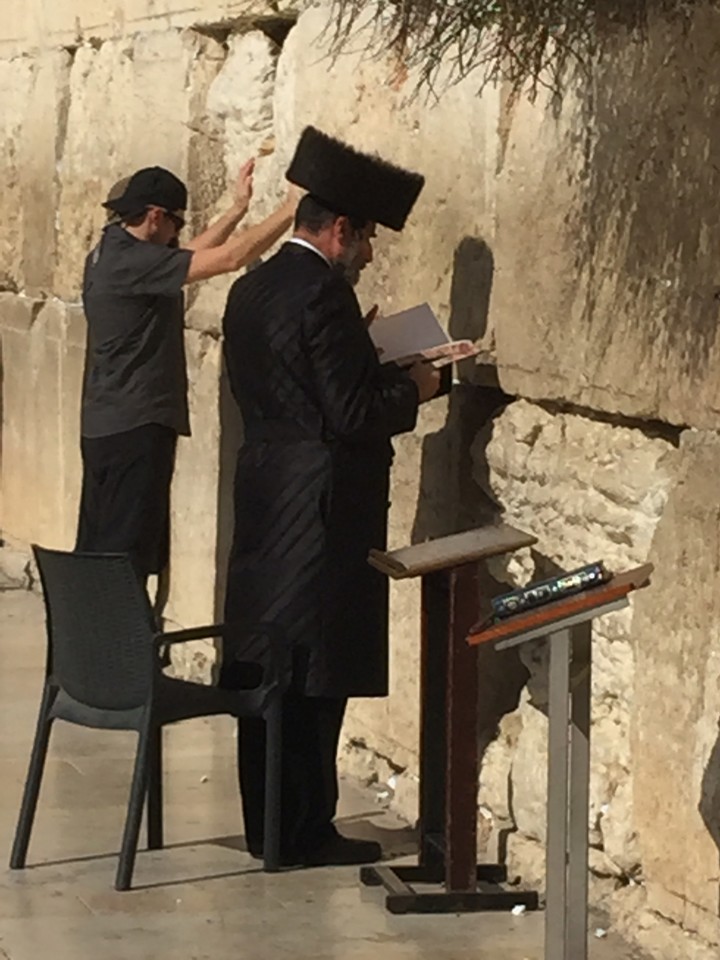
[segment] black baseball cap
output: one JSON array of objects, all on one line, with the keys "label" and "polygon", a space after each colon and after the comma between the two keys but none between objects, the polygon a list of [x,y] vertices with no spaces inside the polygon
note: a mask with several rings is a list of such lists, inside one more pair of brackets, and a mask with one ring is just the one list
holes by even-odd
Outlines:
[{"label": "black baseball cap", "polygon": [[120,216],[128,216],[141,213],[147,206],[157,206],[165,209],[174,214],[181,216],[187,208],[188,194],[185,184],[171,172],[159,166],[140,169],[129,178],[121,195],[116,197],[109,197],[102,205]]}]

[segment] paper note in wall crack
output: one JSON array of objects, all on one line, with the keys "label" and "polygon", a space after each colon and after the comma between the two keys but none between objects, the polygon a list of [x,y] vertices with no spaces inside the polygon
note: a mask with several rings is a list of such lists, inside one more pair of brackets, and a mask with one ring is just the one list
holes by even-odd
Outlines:
[{"label": "paper note in wall crack", "polygon": [[431,307],[426,303],[417,306],[387,317],[379,317],[370,327],[371,338],[380,352],[381,362],[406,361],[421,356],[439,366],[476,354],[477,350],[471,341],[451,341],[439,322]]},{"label": "paper note in wall crack", "polygon": [[[437,347],[421,351],[422,358],[436,368],[441,368],[452,363],[478,355],[479,349],[471,340],[460,340],[458,341],[450,341]],[[396,361],[404,367],[403,359]],[[411,362],[416,358],[410,357],[407,361]]]}]

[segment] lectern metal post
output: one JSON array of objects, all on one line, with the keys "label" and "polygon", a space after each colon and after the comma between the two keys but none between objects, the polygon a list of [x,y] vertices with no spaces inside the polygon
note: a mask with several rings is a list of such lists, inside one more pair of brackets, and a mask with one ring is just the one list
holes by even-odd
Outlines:
[{"label": "lectern metal post", "polygon": [[588,927],[587,909],[589,886],[589,831],[591,720],[591,679],[592,665],[591,650],[592,624],[588,621],[571,629],[573,676],[570,689],[570,766],[568,848],[568,900],[567,923],[568,957],[583,958],[582,948],[587,949]]},{"label": "lectern metal post", "polygon": [[614,578],[607,584],[532,611],[519,614],[487,628],[477,627],[468,639],[472,645],[492,642],[498,650],[521,645],[537,639],[545,639],[550,646],[546,881],[545,960],[588,960],[588,864],[592,641],[592,620],[627,606],[629,592],[648,584],[652,567],[648,565]]}]

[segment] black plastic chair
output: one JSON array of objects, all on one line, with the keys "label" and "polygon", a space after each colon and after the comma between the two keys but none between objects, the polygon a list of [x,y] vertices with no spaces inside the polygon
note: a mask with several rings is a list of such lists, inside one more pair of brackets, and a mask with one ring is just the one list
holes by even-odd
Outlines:
[{"label": "black plastic chair", "polygon": [[139,735],[128,808],[115,883],[116,890],[127,890],[131,886],[144,802],[147,797],[148,849],[163,847],[162,756],[162,726],[187,719],[227,714],[236,717],[263,716],[267,724],[266,795],[264,834],[264,870],[278,871],[280,850],[281,702],[285,673],[282,636],[274,625],[262,624],[245,631],[256,647],[263,673],[258,685],[249,689],[229,690],[168,678],[162,671],[165,645],[229,634],[230,626],[216,625],[166,633],[156,632],[151,605],[127,555],[66,553],[34,546],[46,606],[48,651],[44,690],[11,858],[11,869],[24,868],[53,722],[59,720],[94,728],[138,731]]}]

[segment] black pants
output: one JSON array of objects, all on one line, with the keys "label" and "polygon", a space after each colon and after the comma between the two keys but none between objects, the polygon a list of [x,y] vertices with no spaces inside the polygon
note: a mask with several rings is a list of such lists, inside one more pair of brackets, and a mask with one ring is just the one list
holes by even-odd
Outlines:
[{"label": "black pants", "polygon": [[82,438],[83,479],[76,550],[84,552],[116,552],[129,553],[141,575],[159,574],[168,565],[169,553],[170,489],[175,462],[176,434],[172,429],[155,424],[148,424],[123,433],[97,438]]},{"label": "black pants", "polygon": [[[281,854],[286,860],[311,853],[335,835],[334,820],[338,798],[337,755],[339,740],[346,704],[346,699],[305,697],[290,691],[283,700],[282,812],[281,817]],[[247,844],[251,852],[259,856],[263,848],[265,752],[265,725],[263,719],[245,718],[239,721],[239,773]]]}]

